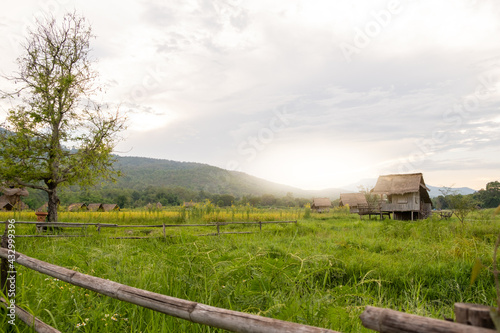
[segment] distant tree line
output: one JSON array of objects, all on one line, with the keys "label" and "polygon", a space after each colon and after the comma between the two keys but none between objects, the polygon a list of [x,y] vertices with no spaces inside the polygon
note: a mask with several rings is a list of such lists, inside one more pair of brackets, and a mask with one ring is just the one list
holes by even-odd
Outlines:
[{"label": "distant tree line", "polygon": [[[217,194],[209,193],[203,190],[196,191],[187,189],[182,187],[159,187],[149,186],[143,189],[137,189],[98,187],[83,189],[77,187],[67,188],[60,192],[61,205],[66,206],[72,203],[84,202],[85,203],[112,203],[117,204],[122,208],[140,208],[152,204],[161,203],[162,206],[178,206],[186,202],[202,202],[208,200],[218,207],[225,207],[233,205],[249,205],[255,207],[302,207],[310,201],[310,199],[302,198],[295,198],[292,193],[287,193],[285,196],[281,197],[270,194],[264,194],[259,196],[253,195],[245,195],[240,197],[229,194]],[[30,196],[22,200],[31,208],[35,209],[43,205],[47,200],[43,192],[30,191]]]},{"label": "distant tree line", "polygon": [[[310,202],[312,198],[295,198],[291,192],[281,197],[270,194],[236,196],[229,194],[219,194],[209,193],[203,190],[196,191],[180,187],[148,186],[142,189],[103,187],[95,187],[87,189],[76,187],[67,188],[60,192],[61,205],[66,206],[72,203],[82,202],[89,203],[116,203],[122,208],[137,208],[144,207],[150,203],[155,204],[159,202],[164,206],[178,206],[186,202],[203,202],[207,199],[218,207],[225,207],[233,205],[249,205],[255,207],[301,207]],[[460,201],[466,201],[482,208],[497,208],[500,204],[500,181],[494,181],[487,184],[485,188],[468,195],[456,194],[450,191],[432,199],[434,207],[438,209],[451,209],[453,205]],[[30,196],[22,199],[30,208],[35,209],[47,202],[47,197],[43,192],[30,190]],[[338,205],[338,200],[331,202],[334,206]]]},{"label": "distant tree line", "polygon": [[466,195],[458,194],[450,192],[446,194],[446,192],[439,196],[433,199],[433,204],[436,209],[448,209],[452,208],[453,204],[458,201],[462,201],[466,200],[481,208],[497,208],[500,204],[500,182],[498,181],[488,182],[485,189],[482,189],[472,194]]}]

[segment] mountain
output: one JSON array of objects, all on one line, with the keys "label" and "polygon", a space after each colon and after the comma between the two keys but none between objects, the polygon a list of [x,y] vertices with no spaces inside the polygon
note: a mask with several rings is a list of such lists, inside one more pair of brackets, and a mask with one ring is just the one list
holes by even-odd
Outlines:
[{"label": "mountain", "polygon": [[294,197],[305,198],[320,197],[338,198],[341,191],[340,189],[329,189],[318,191],[310,191],[272,182],[240,172],[227,170],[201,163],[187,162],[181,162],[169,160],[138,157],[122,157],[118,156],[115,168],[121,171],[123,175],[113,184],[108,186],[120,188],[142,189],[150,186],[181,187],[192,190],[216,194],[230,194],[237,197],[245,195],[252,195],[259,196],[265,194],[272,194],[276,196],[284,196],[288,193],[292,193]]},{"label": "mountain", "polygon": [[[202,191],[215,194],[230,194],[237,197],[248,195],[260,196],[264,194],[271,194],[281,197],[289,193],[299,198],[326,197],[333,199],[339,198],[340,193],[357,192],[364,188],[373,188],[377,182],[377,178],[368,178],[337,188],[332,188],[321,190],[306,190],[269,181],[240,172],[227,170],[201,163],[187,162],[181,162],[169,160],[139,157],[119,157],[114,167],[124,174],[111,187],[121,188],[142,189],[149,186],[180,187],[196,191]],[[450,193],[469,194],[477,192],[469,187],[450,188]],[[427,185],[430,190],[430,197],[436,197],[443,194],[439,191],[447,188]]]},{"label": "mountain", "polygon": [[449,194],[459,194],[466,195],[471,194],[476,192],[476,190],[466,187],[454,188],[438,187],[428,185],[426,186],[430,189],[429,193],[431,198],[436,197],[440,195],[443,195],[443,192],[446,193],[446,190],[449,189]]},{"label": "mountain", "polygon": [[364,178],[366,179],[361,179],[360,181],[343,186],[342,187],[345,191],[342,193],[355,192],[359,192],[359,191],[367,188],[368,189],[372,189],[375,185],[377,181],[377,178]]}]

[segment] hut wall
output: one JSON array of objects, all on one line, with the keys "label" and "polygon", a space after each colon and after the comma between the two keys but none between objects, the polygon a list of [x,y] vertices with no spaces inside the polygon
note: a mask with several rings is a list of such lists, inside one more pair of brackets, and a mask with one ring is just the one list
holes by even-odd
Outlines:
[{"label": "hut wall", "polygon": [[409,193],[402,195],[397,195],[395,194],[390,196],[387,203],[382,203],[381,211],[386,211],[394,212],[399,211],[420,211],[420,200],[419,193],[415,192],[416,193]]},{"label": "hut wall", "polygon": [[359,213],[359,210],[357,206],[349,206],[350,213],[355,214]]},{"label": "hut wall", "polygon": [[315,212],[319,213],[328,212],[330,211],[330,206],[311,206],[311,209]]}]

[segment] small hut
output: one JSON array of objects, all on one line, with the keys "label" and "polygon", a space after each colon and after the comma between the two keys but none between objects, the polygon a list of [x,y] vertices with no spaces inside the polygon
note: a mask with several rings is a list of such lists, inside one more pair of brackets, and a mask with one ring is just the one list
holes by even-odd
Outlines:
[{"label": "small hut", "polygon": [[346,205],[350,206],[349,207],[350,213],[355,213],[355,214],[359,213],[359,207],[360,205],[364,206],[368,206],[368,205],[365,194],[363,193],[341,193],[340,195],[340,199],[339,206],[342,207]]},{"label": "small hut", "polygon": [[6,201],[0,201],[0,211],[12,211],[13,207],[13,205]]},{"label": "small hut", "polygon": [[120,207],[116,204],[102,204],[102,207],[105,212],[116,211],[120,211]]},{"label": "small hut", "polygon": [[187,209],[194,208],[196,205],[197,204],[191,201],[189,202],[184,202],[184,207]]},{"label": "small hut", "polygon": [[329,198],[314,198],[311,207],[312,210],[319,213],[325,212],[329,212],[331,206],[331,202]]},{"label": "small hut", "polygon": [[381,211],[384,212],[393,213],[393,220],[406,220],[423,219],[431,214],[432,204],[428,191],[429,191],[425,184],[422,173],[415,173],[411,174],[396,174],[380,176],[377,181],[372,193],[382,196]]},{"label": "small hut", "polygon": [[88,204],[88,210],[94,212],[103,212],[104,210],[103,205],[99,203],[92,203]]},{"label": "small hut", "polygon": [[41,212],[46,212],[48,209],[48,203],[44,203],[43,205],[39,207],[36,211]]},{"label": "small hut", "polygon": [[12,210],[12,209],[21,210],[28,208],[21,200],[21,197],[24,196],[24,197],[29,196],[29,192],[24,188],[19,188],[7,186],[0,186],[0,191],[3,195],[0,196],[0,203],[9,203],[12,208],[9,209],[9,205],[3,204],[5,210]]},{"label": "small hut", "polygon": [[87,205],[84,203],[73,203],[68,206],[68,211],[75,212],[88,210]]}]

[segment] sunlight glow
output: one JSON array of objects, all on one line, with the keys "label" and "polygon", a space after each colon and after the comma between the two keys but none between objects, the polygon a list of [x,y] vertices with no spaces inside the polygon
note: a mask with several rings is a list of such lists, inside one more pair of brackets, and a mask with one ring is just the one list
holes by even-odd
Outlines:
[{"label": "sunlight glow", "polygon": [[161,128],[166,126],[174,120],[174,116],[167,114],[143,113],[127,113],[128,121],[128,129],[134,131],[143,132]]},{"label": "sunlight glow", "polygon": [[285,184],[303,189],[312,190],[317,190],[336,187],[355,182],[371,173],[371,168],[366,163],[366,156],[361,156],[345,148],[320,145],[307,145],[309,146],[295,147],[291,149],[281,150],[273,147],[272,151],[266,152],[262,154],[262,160],[259,155],[252,165],[250,173],[257,176],[279,183]]}]

